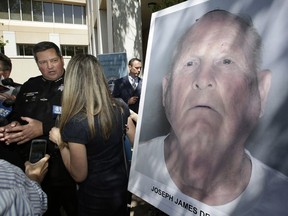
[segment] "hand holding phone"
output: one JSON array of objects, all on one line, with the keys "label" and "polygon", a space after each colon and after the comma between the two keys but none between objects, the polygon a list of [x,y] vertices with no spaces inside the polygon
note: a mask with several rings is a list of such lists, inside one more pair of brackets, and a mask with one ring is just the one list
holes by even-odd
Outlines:
[{"label": "hand holding phone", "polygon": [[31,163],[35,163],[37,162],[44,157],[46,153],[47,141],[48,140],[42,139],[34,139],[33,141],[32,139],[30,150],[29,160]]},{"label": "hand holding phone", "polygon": [[48,171],[49,159],[50,157],[47,153],[45,156],[36,163],[31,163],[30,161],[26,161],[25,164],[25,173],[30,179],[35,181],[39,183],[40,184],[43,180],[45,176]]}]

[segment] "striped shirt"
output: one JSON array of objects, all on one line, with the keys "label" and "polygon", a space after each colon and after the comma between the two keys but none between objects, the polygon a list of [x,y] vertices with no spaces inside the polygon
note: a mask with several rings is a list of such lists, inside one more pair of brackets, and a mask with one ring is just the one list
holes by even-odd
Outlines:
[{"label": "striped shirt", "polygon": [[19,215],[37,215],[43,215],[47,209],[47,196],[42,190],[40,186],[37,182],[30,180],[21,169],[15,166],[4,160],[0,159],[0,215],[10,216]]}]

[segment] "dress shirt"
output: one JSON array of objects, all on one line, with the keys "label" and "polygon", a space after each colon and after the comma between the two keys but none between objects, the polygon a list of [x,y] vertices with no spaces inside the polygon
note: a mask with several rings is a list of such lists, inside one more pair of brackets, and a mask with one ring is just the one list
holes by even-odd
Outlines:
[{"label": "dress shirt", "polygon": [[138,77],[135,77],[135,78],[129,75],[128,78],[129,76],[129,81],[133,88],[136,89],[138,85],[139,81],[138,82]]},{"label": "dress shirt", "polygon": [[29,215],[34,216],[43,215],[47,209],[47,196],[42,190],[40,186],[37,182],[30,180],[21,169],[13,165],[6,161],[1,159],[0,162],[0,215],[10,216],[19,215]]}]

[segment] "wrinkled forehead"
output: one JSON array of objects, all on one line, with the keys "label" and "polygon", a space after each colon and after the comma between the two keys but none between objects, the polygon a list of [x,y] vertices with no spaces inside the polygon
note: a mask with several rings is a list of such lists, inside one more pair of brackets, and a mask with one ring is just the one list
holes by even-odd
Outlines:
[{"label": "wrinkled forehead", "polygon": [[177,63],[177,62],[184,54],[197,52],[204,49],[208,50],[214,47],[225,45],[220,49],[223,50],[226,46],[226,49],[233,49],[234,51],[238,50],[240,54],[241,53],[245,55],[248,60],[251,52],[251,43],[250,36],[246,35],[248,28],[247,24],[245,28],[245,23],[241,23],[235,16],[228,14],[219,13],[215,12],[216,13],[207,14],[198,20],[194,24],[182,37],[180,40],[179,46],[176,49],[173,57],[174,61],[173,69]]},{"label": "wrinkled forehead", "polygon": [[202,40],[208,40],[212,38],[217,38],[221,39],[221,37],[225,38],[229,37],[236,42],[241,38],[245,37],[245,30],[242,24],[233,16],[215,12],[215,13],[208,14],[204,16],[198,20],[196,22],[184,35],[182,39],[183,42],[182,45],[188,42],[190,43],[195,42]]}]

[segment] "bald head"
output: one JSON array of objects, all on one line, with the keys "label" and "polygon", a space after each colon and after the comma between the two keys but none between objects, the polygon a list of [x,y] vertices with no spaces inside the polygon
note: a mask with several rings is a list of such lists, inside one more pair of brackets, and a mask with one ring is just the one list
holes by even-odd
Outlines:
[{"label": "bald head", "polygon": [[179,53],[183,53],[191,43],[196,42],[199,38],[208,40],[216,35],[219,37],[224,37],[229,34],[236,40],[242,41],[242,49],[250,56],[246,56],[250,62],[250,67],[256,71],[260,68],[261,60],[261,38],[254,27],[251,20],[236,15],[224,10],[214,10],[205,14],[195,22],[189,30],[184,34],[180,41],[181,41],[177,50],[176,51],[176,60]]}]

